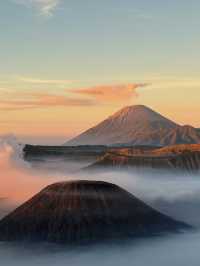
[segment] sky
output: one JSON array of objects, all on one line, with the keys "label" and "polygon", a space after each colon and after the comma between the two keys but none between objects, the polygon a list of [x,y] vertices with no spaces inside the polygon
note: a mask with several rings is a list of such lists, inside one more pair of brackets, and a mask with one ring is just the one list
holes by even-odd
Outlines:
[{"label": "sky", "polygon": [[180,124],[188,124],[200,128],[200,72],[200,18],[199,14],[200,6],[200,0],[116,0],[8,0],[0,2],[0,135],[13,134],[23,141],[33,143],[60,143],[94,125],[124,106],[135,104],[143,104],[148,106]]}]

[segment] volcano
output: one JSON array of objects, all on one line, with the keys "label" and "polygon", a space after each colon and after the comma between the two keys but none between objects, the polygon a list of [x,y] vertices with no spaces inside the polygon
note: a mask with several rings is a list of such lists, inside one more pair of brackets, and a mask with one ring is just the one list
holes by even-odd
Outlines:
[{"label": "volcano", "polygon": [[200,143],[200,131],[195,128],[191,126],[182,126],[166,118],[160,114],[143,105],[136,105],[134,106],[129,106],[122,109],[102,122],[96,126],[84,132],[78,136],[64,144],[68,146],[87,145],[140,145],[159,146],[163,146],[179,144],[195,144]]},{"label": "volcano", "polygon": [[38,194],[6,217],[0,223],[0,241],[44,241],[60,243],[85,243],[108,239],[119,239],[129,237],[143,237],[166,232],[176,232],[180,229],[187,228],[185,224],[174,220],[164,215],[153,209],[123,189],[113,184],[100,181],[88,181],[83,180],[58,183],[49,186],[44,189]]}]

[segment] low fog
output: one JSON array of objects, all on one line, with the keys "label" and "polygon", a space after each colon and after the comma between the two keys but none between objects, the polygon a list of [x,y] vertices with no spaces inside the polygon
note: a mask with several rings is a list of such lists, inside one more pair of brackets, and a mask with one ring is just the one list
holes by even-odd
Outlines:
[{"label": "low fog", "polygon": [[71,265],[76,266],[86,266],[91,265],[102,266],[119,266],[123,265],[126,266],[130,265],[143,266],[149,265],[156,266],[167,266],[171,265],[176,266],[199,266],[199,251],[200,233],[191,233],[189,234],[178,235],[152,239],[142,239],[131,242],[126,242],[122,244],[108,245],[103,246],[103,245],[69,249],[59,246],[55,246],[47,244],[39,245],[25,246],[17,244],[8,244],[4,243],[0,244],[0,252],[1,264],[5,266],[52,266],[56,265],[61,266]]},{"label": "low fog", "polygon": [[[43,166],[42,161],[39,168],[37,164],[31,164],[23,160],[23,145],[19,145],[16,139],[12,136],[0,137],[0,178],[1,182],[0,191],[0,216],[1,218],[49,184],[60,181],[75,179],[85,179],[102,180],[114,183],[124,188],[139,198],[163,213],[194,226],[198,229],[200,226],[200,214],[199,210],[200,202],[200,182],[199,175],[191,175],[182,173],[174,175],[164,171],[152,171],[148,170],[127,172],[119,171],[93,172],[91,175],[80,170],[90,162],[66,162],[60,159],[46,159]],[[152,239],[142,239],[129,243],[117,244],[114,246],[100,246],[70,250],[65,249],[64,247],[49,245],[26,247],[13,244],[0,243],[0,256],[2,265],[9,266],[15,265],[19,266],[28,265],[91,265],[130,265],[134,260],[134,265],[173,265],[177,266],[192,265],[197,265],[199,254],[200,233],[197,231],[178,235]],[[20,255],[23,251],[23,257]]]}]

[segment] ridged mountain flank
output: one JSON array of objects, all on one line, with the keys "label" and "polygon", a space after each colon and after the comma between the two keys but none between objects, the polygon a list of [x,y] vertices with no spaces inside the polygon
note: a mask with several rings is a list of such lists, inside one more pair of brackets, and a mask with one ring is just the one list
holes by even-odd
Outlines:
[{"label": "ridged mountain flank", "polygon": [[200,143],[200,132],[196,129],[191,126],[182,126],[166,118],[160,114],[145,106],[141,105],[135,105],[126,107],[117,112],[96,126],[84,132],[78,136],[71,140],[65,143],[65,145],[70,145],[74,146],[79,145],[111,145],[115,144],[138,145],[153,145],[160,146],[180,144],[193,144]]},{"label": "ridged mountain flank", "polygon": [[142,237],[169,232],[176,232],[183,229],[190,229],[184,223],[176,221],[169,217],[155,210],[138,199],[131,194],[116,185],[107,182],[97,181],[78,180],[67,182],[57,183],[49,186],[6,217],[0,223],[0,241],[43,241],[74,244],[77,243],[126,238],[127,237]]}]

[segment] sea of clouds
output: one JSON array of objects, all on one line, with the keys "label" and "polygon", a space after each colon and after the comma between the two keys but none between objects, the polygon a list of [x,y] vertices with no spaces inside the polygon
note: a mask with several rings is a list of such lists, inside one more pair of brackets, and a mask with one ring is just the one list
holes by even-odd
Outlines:
[{"label": "sea of clouds", "polygon": [[[148,170],[138,171],[103,171],[90,174],[80,171],[85,164],[81,162],[68,162],[47,159],[44,163],[44,168],[39,167],[23,160],[23,145],[20,145],[14,136],[1,136],[0,141],[0,217],[1,218],[45,187],[51,183],[73,179],[83,179],[102,180],[114,183],[129,191],[156,209],[177,219],[188,223],[194,226],[198,229],[200,225],[200,179],[199,175],[181,173],[174,175],[164,171],[152,171]],[[136,266],[152,265],[157,266],[163,265],[188,266],[198,265],[200,237],[200,233],[197,231],[181,235],[172,236],[168,236],[161,238],[134,241],[133,243],[125,243],[107,247],[102,246],[70,250],[61,247],[49,245],[45,245],[34,247],[26,247],[13,244],[0,243],[0,256],[2,265],[8,266],[16,265],[25,266],[40,265],[95,265],[132,265],[133,261]],[[72,172],[72,168],[77,170]],[[23,256],[19,255],[23,252]]]}]

